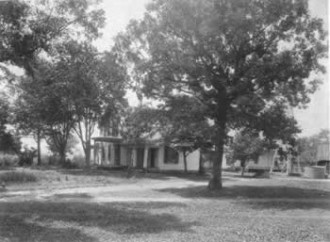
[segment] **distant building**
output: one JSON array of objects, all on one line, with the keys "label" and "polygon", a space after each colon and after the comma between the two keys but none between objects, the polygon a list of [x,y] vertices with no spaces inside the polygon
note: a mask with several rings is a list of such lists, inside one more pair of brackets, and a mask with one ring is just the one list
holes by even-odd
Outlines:
[{"label": "distant building", "polygon": [[324,141],[326,142],[319,143],[317,146],[317,151],[316,155],[317,165],[320,166],[325,166],[327,174],[330,174],[330,142],[328,141]]}]

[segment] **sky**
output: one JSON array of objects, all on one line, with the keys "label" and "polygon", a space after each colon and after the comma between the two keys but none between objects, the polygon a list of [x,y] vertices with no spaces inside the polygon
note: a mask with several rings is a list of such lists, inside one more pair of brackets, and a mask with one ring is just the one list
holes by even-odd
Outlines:
[{"label": "sky", "polygon": [[[112,39],[116,34],[124,30],[130,19],[139,19],[143,17],[145,10],[145,5],[151,0],[104,0],[101,8],[105,10],[107,23],[103,32],[103,36],[96,44],[100,50],[105,50],[109,49],[113,42]],[[319,75],[319,78],[324,82],[315,93],[311,97],[311,101],[306,109],[301,110],[297,109],[293,109],[293,114],[303,132],[298,136],[309,136],[317,133],[322,129],[329,128],[330,119],[329,114],[330,95],[329,74]],[[329,30],[329,18],[328,13],[329,11],[328,0],[309,0],[309,5],[312,15],[323,19],[325,23],[325,28]],[[134,93],[128,91],[128,98],[131,105],[136,105],[138,101]],[[324,63],[330,71],[329,63],[326,59]]]}]

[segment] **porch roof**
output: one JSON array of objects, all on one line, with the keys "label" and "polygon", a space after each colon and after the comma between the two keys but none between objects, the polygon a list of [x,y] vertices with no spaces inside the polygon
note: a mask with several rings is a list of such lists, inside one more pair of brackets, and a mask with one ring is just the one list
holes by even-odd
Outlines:
[{"label": "porch roof", "polygon": [[162,139],[152,140],[142,139],[138,139],[134,141],[123,142],[122,144],[126,146],[150,146],[157,147],[165,143],[164,142]]},{"label": "porch roof", "polygon": [[119,137],[107,136],[102,136],[98,137],[93,137],[92,139],[96,142],[106,142],[117,143],[121,143],[123,139]]}]

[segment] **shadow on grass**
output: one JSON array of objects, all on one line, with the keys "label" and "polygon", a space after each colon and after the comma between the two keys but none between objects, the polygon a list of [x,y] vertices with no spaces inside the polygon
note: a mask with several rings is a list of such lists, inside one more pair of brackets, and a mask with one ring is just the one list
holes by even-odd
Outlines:
[{"label": "shadow on grass", "polygon": [[235,186],[225,187],[219,191],[209,191],[206,186],[198,186],[185,188],[165,189],[160,189],[156,191],[171,193],[187,198],[195,198],[218,199],[218,200],[225,199],[232,199],[241,203],[251,205],[252,208],[260,209],[264,208],[291,209],[308,209],[317,208],[330,210],[330,192],[313,189],[306,189],[293,187],[279,186],[240,186]]},{"label": "shadow on grass", "polygon": [[119,170],[113,169],[107,168],[109,169],[60,169],[57,171],[65,175],[84,176],[103,176],[117,178],[125,178],[146,179],[150,179],[161,180],[165,181],[170,179],[173,177],[193,181],[207,181],[210,179],[210,175],[206,174],[200,174],[195,172],[187,173],[180,172],[176,171],[161,172],[153,171],[133,170],[129,172],[126,170]]},{"label": "shadow on grass", "polygon": [[86,193],[66,193],[64,194],[57,194],[53,195],[53,198],[56,199],[91,199],[94,197]]},{"label": "shadow on grass", "polygon": [[83,233],[79,229],[65,228],[57,228],[47,227],[25,221],[24,216],[6,215],[0,215],[0,240],[2,241],[33,242],[37,241],[58,242],[58,241],[65,242],[79,241],[90,242],[94,242],[95,239]]},{"label": "shadow on grass", "polygon": [[134,170],[131,172],[126,171],[128,170],[105,169],[59,169],[58,172],[61,173],[65,175],[82,176],[103,177],[116,178],[127,179],[131,178],[140,179],[146,178],[160,180],[167,180],[170,179],[166,176],[161,174],[153,173],[149,173],[142,171],[138,170]]},{"label": "shadow on grass", "polygon": [[[176,206],[185,206],[181,204],[171,203],[127,203],[119,204],[115,203],[103,204],[98,204],[79,202],[19,202],[13,203],[5,202],[0,204],[0,235],[12,241],[37,241],[36,238],[42,238],[47,235],[51,238],[39,241],[94,241],[90,238],[85,236],[81,231],[84,227],[97,228],[122,235],[150,233],[158,233],[168,231],[192,232],[191,227],[199,224],[195,222],[185,222],[173,215],[165,213],[150,213],[150,209],[159,209]],[[46,224],[56,222],[56,229]],[[29,223],[25,222],[34,218],[34,223]],[[72,240],[72,234],[78,234]],[[63,236],[64,239],[58,239],[58,236]]]}]

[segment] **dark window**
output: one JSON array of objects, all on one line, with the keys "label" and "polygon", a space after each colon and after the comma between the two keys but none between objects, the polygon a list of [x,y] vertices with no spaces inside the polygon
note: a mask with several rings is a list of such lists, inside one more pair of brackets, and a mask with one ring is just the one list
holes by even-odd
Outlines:
[{"label": "dark window", "polygon": [[105,159],[105,149],[103,145],[101,148],[101,158],[103,162]]},{"label": "dark window", "polygon": [[150,168],[155,168],[156,164],[157,157],[158,153],[158,149],[156,148],[150,148],[149,153],[150,151],[149,156]]},{"label": "dark window", "polygon": [[167,164],[178,164],[179,162],[179,156],[178,152],[174,149],[170,147],[166,146],[165,148],[165,152],[164,163]]},{"label": "dark window", "polygon": [[121,155],[120,145],[118,144],[116,144],[115,147],[115,163],[116,165],[120,165],[120,161]]},{"label": "dark window", "polygon": [[111,151],[112,147],[110,143],[108,146],[108,159],[110,162],[111,158]]}]

